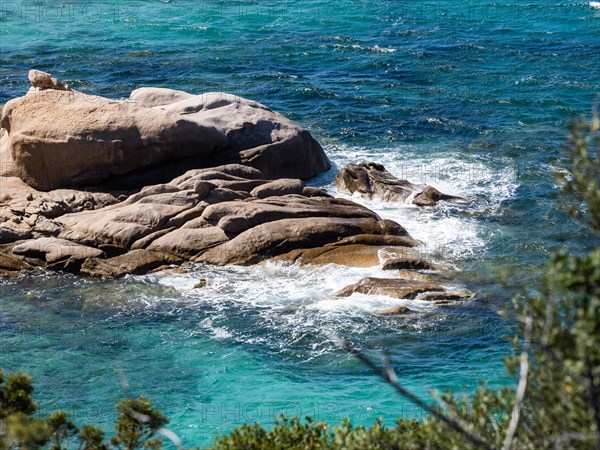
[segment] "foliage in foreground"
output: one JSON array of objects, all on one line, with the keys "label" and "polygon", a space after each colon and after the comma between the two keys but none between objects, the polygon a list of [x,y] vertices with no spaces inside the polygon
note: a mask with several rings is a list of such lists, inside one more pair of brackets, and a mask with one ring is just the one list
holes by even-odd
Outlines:
[{"label": "foliage in foreground", "polygon": [[[520,336],[513,339],[517,355],[505,358],[508,372],[518,380],[517,387],[493,390],[482,387],[468,398],[457,398],[448,392],[439,399],[438,409],[422,422],[400,419],[394,427],[385,427],[378,423],[371,427],[354,427],[346,421],[333,428],[324,423],[283,418],[269,431],[257,424],[246,424],[219,438],[211,447],[216,450],[235,449],[265,450],[288,449],[460,449],[482,448],[501,449],[600,449],[600,247],[596,241],[595,249],[585,256],[575,256],[562,252],[555,253],[548,262],[536,296],[525,296],[514,299],[515,312],[520,324]],[[79,428],[61,411],[44,418],[35,417],[36,406],[32,399],[33,388],[29,377],[20,373],[5,376],[0,371],[0,450],[18,448],[26,449],[49,448],[53,450],[67,449],[98,450],[119,449],[159,449],[164,442],[159,436],[168,420],[143,397],[123,401],[117,406],[119,413],[113,439],[107,440],[103,431],[89,424]],[[570,203],[571,214],[600,234],[600,120],[595,116],[590,124],[581,123],[573,127],[570,157],[570,176],[560,176],[564,194]],[[395,379],[388,373],[386,380],[394,386]]]}]

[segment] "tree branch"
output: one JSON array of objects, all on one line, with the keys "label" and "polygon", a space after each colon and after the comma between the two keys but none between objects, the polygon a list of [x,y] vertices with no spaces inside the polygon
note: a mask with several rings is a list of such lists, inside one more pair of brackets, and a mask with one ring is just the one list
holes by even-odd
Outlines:
[{"label": "tree branch", "polygon": [[[589,353],[587,351],[585,354],[585,369],[588,386],[588,400],[590,404],[591,409],[593,413],[597,433],[600,433],[600,405],[598,402],[599,394],[596,388],[596,383],[592,365],[589,357]],[[600,440],[597,440],[596,445],[595,444],[596,449],[600,449]]]},{"label": "tree branch", "polygon": [[520,414],[527,385],[529,365],[528,359],[531,342],[532,324],[532,318],[528,315],[525,319],[524,341],[520,359],[520,372],[518,386],[517,386],[515,403],[512,411],[511,418],[503,445],[503,450],[510,450],[520,419]]},{"label": "tree branch", "polygon": [[388,359],[384,353],[384,369],[382,369],[366,355],[358,349],[354,347],[347,341],[333,336],[331,339],[342,348],[360,360],[376,374],[380,376],[396,390],[400,394],[441,421],[473,443],[478,446],[485,449],[492,450],[492,448],[483,438],[473,431],[457,417],[456,418],[450,417],[430,405],[399,384],[397,377]]}]

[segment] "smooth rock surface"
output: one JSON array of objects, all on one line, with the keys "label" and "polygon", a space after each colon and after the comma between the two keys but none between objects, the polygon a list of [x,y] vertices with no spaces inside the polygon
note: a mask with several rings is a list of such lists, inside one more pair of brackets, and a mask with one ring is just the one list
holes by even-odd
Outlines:
[{"label": "smooth rock surface", "polygon": [[395,306],[383,310],[379,310],[375,313],[382,316],[397,316],[409,314],[411,312],[412,312],[408,307],[404,306]]},{"label": "smooth rock surface", "polygon": [[[151,88],[134,91],[129,100],[118,101],[64,89],[64,85],[43,72],[32,71],[31,79],[36,89],[24,96],[7,102],[2,109],[0,140],[1,176],[16,176],[38,190],[49,190],[67,186],[89,186],[145,168],[185,160],[185,167],[205,167],[227,163],[239,163],[258,168],[266,178],[308,178],[329,169],[330,164],[322,148],[310,133],[262,104],[233,95],[220,93],[193,95],[171,90]],[[152,184],[146,179],[144,184]]]},{"label": "smooth rock surface", "polygon": [[444,287],[435,283],[423,282],[412,280],[389,278],[383,278],[367,277],[354,284],[347,286],[333,295],[339,297],[347,297],[355,293],[371,295],[379,295],[392,297],[402,299],[415,299],[420,293],[429,292],[445,291]]},{"label": "smooth rock surface", "polygon": [[82,265],[80,272],[85,275],[103,278],[118,278],[128,274],[145,274],[159,267],[168,265],[181,263],[182,259],[162,253],[139,249],[140,250],[134,250],[123,255],[118,256],[106,259],[96,258],[88,258]]},{"label": "smooth rock surface", "polygon": [[33,260],[37,259],[45,262],[47,268],[54,270],[79,271],[82,264],[86,259],[100,257],[104,256],[104,252],[95,248],[78,244],[67,240],[55,238],[38,238],[40,239],[30,240],[12,247],[12,254],[19,255]]},{"label": "smooth rock surface", "polygon": [[407,257],[393,258],[386,260],[382,267],[382,270],[431,270],[429,271],[435,270],[435,266],[428,262],[422,259],[408,256]]}]

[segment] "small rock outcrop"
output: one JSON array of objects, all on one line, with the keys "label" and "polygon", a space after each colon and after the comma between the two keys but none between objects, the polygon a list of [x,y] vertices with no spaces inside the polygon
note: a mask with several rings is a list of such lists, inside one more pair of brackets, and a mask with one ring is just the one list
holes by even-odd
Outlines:
[{"label": "small rock outcrop", "polygon": [[408,314],[412,312],[409,308],[405,306],[400,305],[398,306],[391,307],[383,310],[376,311],[376,314],[382,316],[400,316]]},{"label": "small rock outcrop", "polygon": [[415,299],[419,294],[427,292],[441,292],[446,291],[444,287],[436,283],[396,278],[383,278],[367,277],[354,284],[347,286],[333,295],[337,297],[347,297],[356,293],[371,295],[375,295],[388,296],[400,299]]},{"label": "small rock outcrop", "polygon": [[70,86],[63,83],[59,80],[53,77],[48,73],[32,69],[29,71],[28,78],[33,88],[41,90],[51,89],[55,90],[64,91],[71,91]]},{"label": "small rock outcrop", "polygon": [[167,173],[171,178],[191,168],[209,167],[229,163],[239,163],[258,168],[265,178],[308,178],[329,169],[330,163],[319,143],[307,131],[262,104],[226,93],[207,93],[196,95],[160,88],[145,88],[133,92],[128,100],[117,101],[75,91],[46,73],[33,70],[30,74],[31,88],[27,95],[11,100],[4,105],[0,122],[0,176],[16,176],[37,190],[49,190],[65,187],[97,185],[112,180],[141,175],[135,171],[145,169],[142,185],[164,182],[161,178]]},{"label": "small rock outcrop", "polygon": [[396,202],[405,203],[410,200],[412,204],[420,206],[433,206],[442,200],[449,201],[466,202],[465,198],[444,194],[431,186],[414,184],[406,180],[402,180],[389,173],[382,164],[370,162],[357,164],[350,163],[343,167],[336,177],[336,187],[342,192],[351,194],[357,192],[365,199],[377,199],[387,202]]},{"label": "small rock outcrop", "polygon": [[125,275],[130,274],[138,275],[147,273],[162,266],[168,266],[172,264],[179,264],[183,261],[176,256],[141,249],[137,249],[127,253],[107,259],[97,258],[87,258],[81,267],[80,273],[89,276],[104,278],[119,278]]},{"label": "small rock outcrop", "polygon": [[[354,284],[345,287],[333,295],[336,297],[348,297],[356,293],[360,294],[386,296],[401,299],[430,301],[436,304],[454,304],[459,301],[471,298],[473,294],[467,291],[460,291],[456,292],[447,290],[445,287],[432,281],[421,281],[412,279],[398,278],[385,278],[367,277]],[[386,310],[391,314],[393,310]]]}]

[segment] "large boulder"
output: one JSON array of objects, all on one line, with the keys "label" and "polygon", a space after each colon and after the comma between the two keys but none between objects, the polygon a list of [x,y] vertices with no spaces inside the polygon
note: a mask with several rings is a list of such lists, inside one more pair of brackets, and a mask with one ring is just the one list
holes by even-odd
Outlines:
[{"label": "large boulder", "polygon": [[413,204],[420,206],[432,206],[441,200],[449,201],[466,202],[465,198],[444,194],[430,186],[419,184],[414,184],[406,180],[399,179],[386,170],[382,164],[372,163],[348,164],[336,175],[336,186],[340,191],[351,194],[357,192],[365,199],[377,199],[388,202],[396,202],[405,203],[409,201]]},{"label": "large boulder", "polygon": [[[66,186],[90,186],[127,174],[135,174],[136,169],[157,167],[156,177],[169,172],[163,165],[167,163],[179,170],[183,167],[205,167],[228,163],[240,163],[258,168],[267,179],[286,177],[305,179],[327,170],[329,162],[322,148],[310,133],[262,104],[229,94],[209,93],[194,95],[168,89],[150,88],[134,91],[128,100],[117,101],[72,90],[48,74],[37,71],[29,75],[33,86],[25,96],[11,100],[4,105],[0,122],[0,176],[17,176],[35,189],[48,190]],[[163,180],[154,179],[152,183],[146,177],[142,184],[152,184]]]}]

